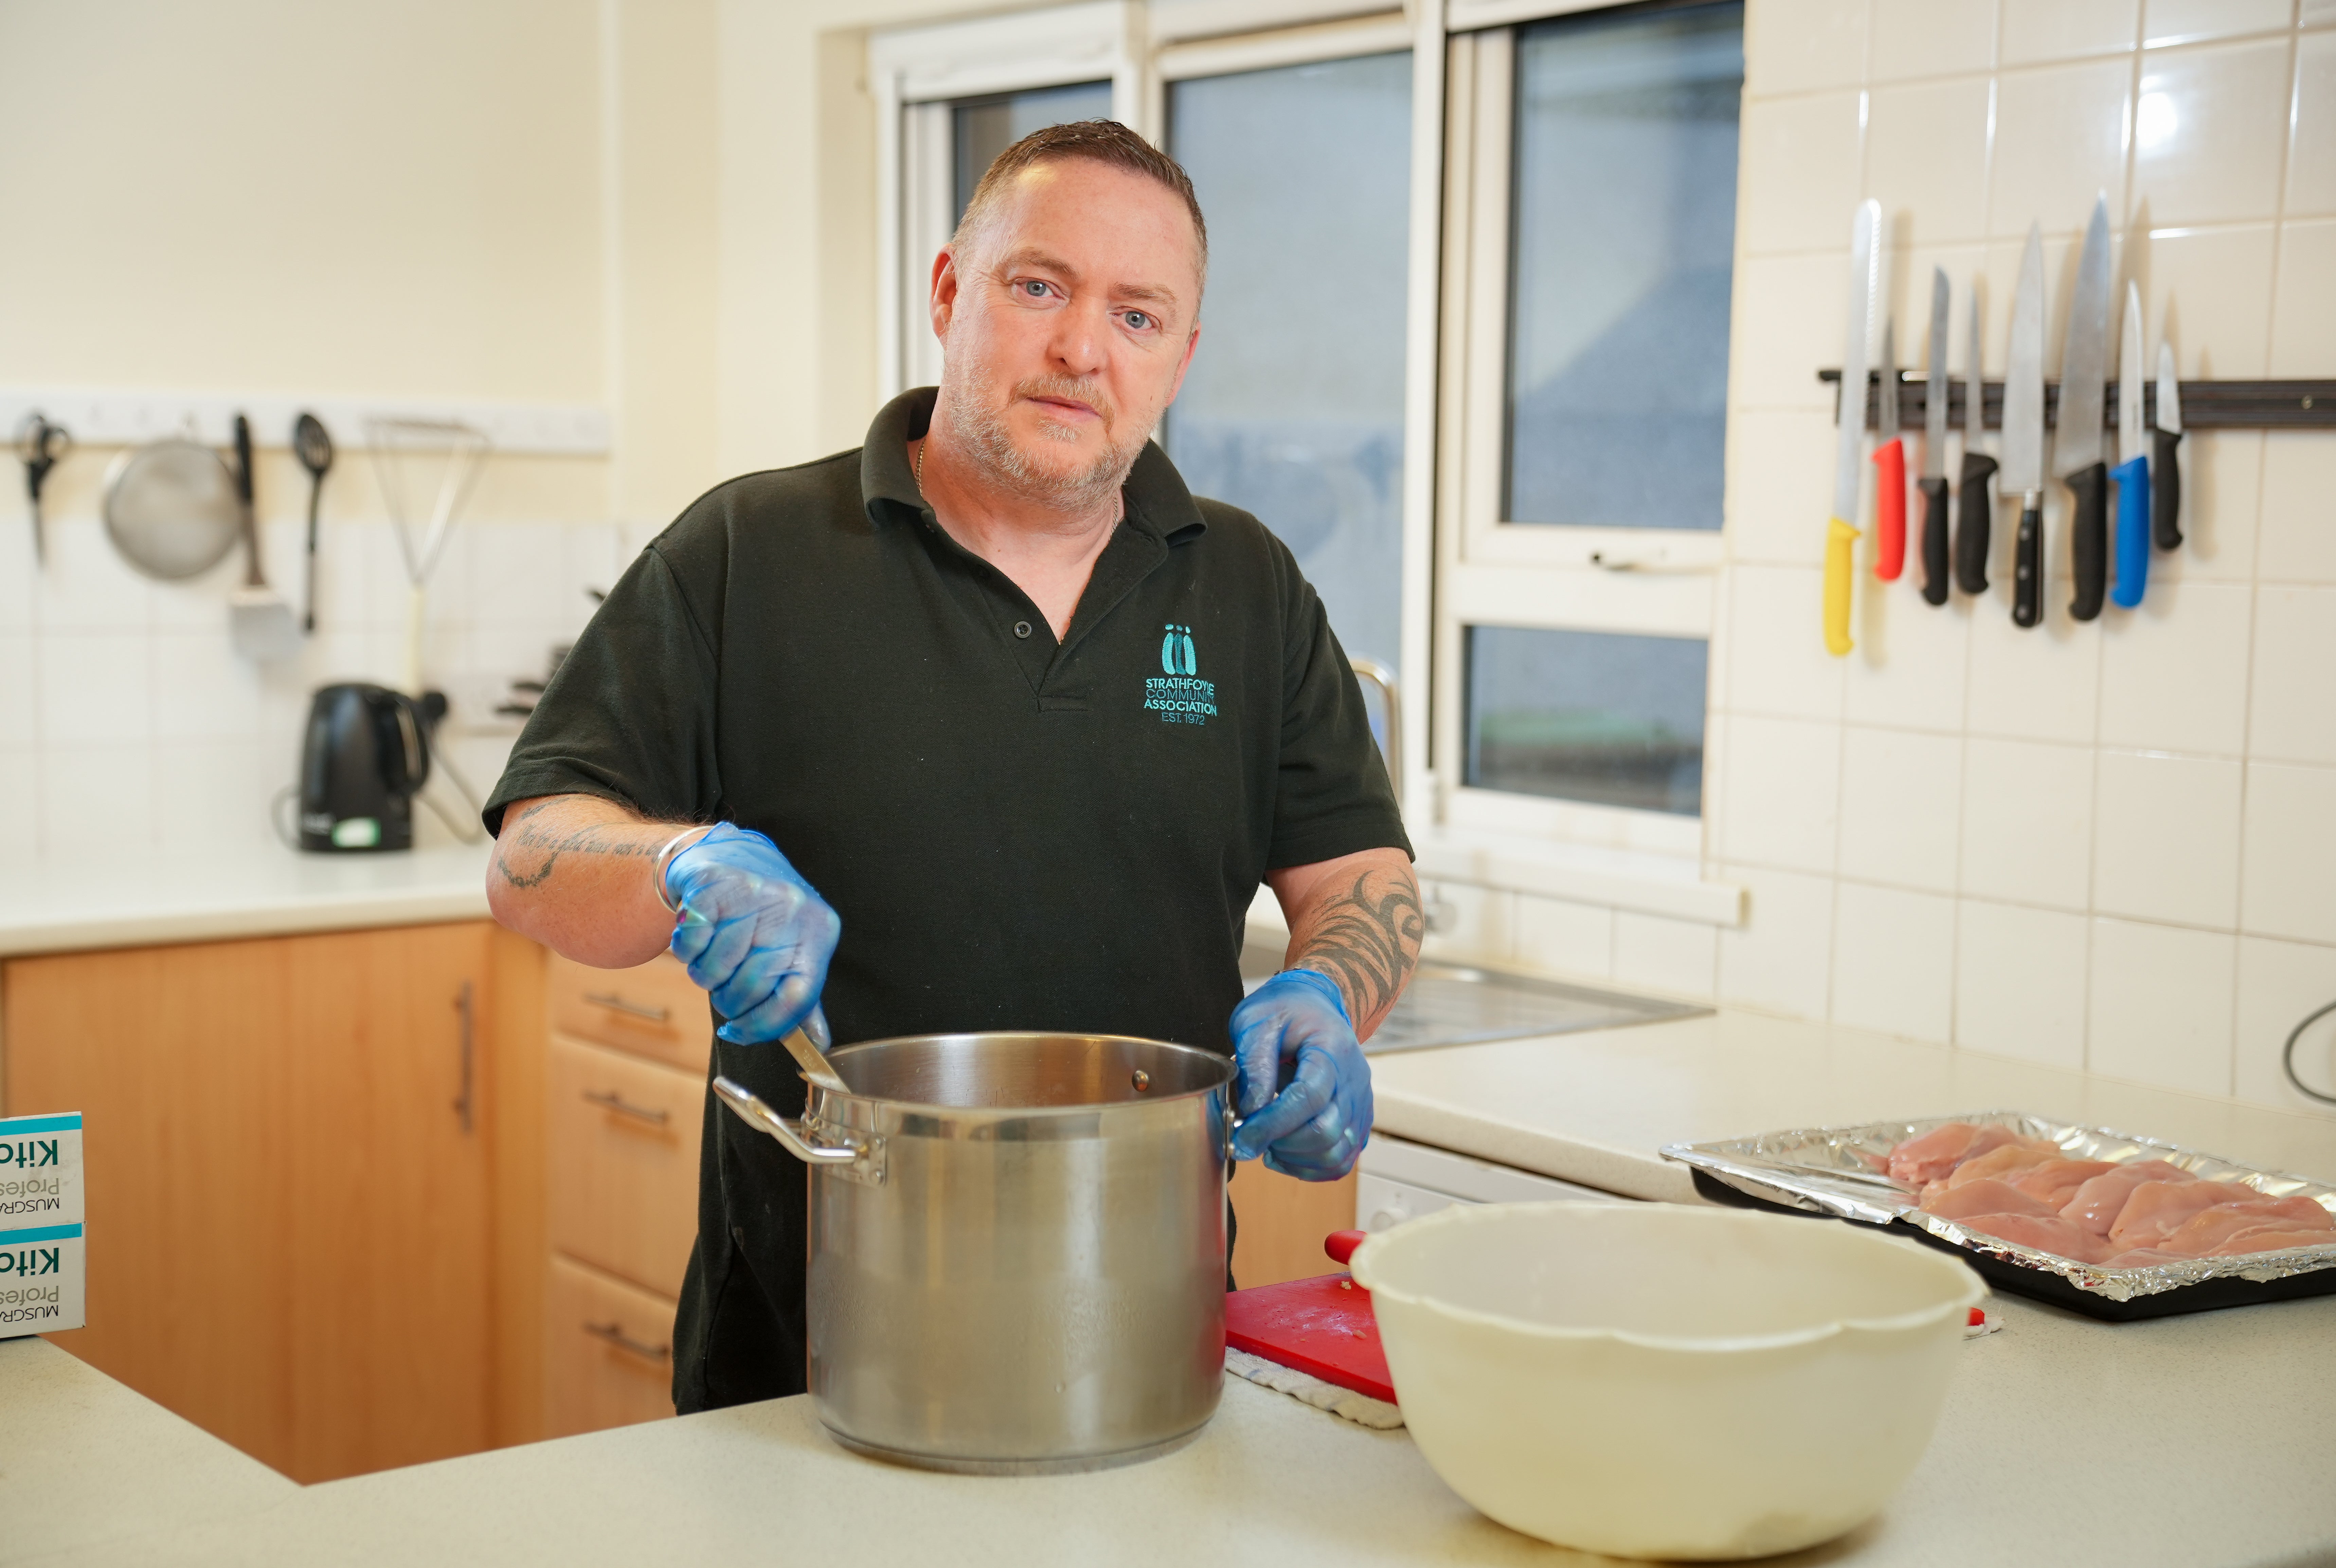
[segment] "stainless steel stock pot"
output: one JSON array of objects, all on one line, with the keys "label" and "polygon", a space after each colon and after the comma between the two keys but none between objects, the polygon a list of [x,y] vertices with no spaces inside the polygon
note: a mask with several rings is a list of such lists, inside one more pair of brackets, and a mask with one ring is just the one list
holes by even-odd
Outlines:
[{"label": "stainless steel stock pot", "polygon": [[1096,1468],[1153,1457],[1190,1441],[1215,1411],[1223,1360],[1230,1060],[1194,1047],[1128,1037],[1034,1033],[979,1033],[894,1038],[836,1047],[825,1060],[836,1077],[810,1071],[806,1115],[789,1121],[727,1078],[714,1086],[732,1110],[809,1164],[808,1382],[822,1423],[845,1446],[911,1465],[964,1472],[1020,1473]]}]

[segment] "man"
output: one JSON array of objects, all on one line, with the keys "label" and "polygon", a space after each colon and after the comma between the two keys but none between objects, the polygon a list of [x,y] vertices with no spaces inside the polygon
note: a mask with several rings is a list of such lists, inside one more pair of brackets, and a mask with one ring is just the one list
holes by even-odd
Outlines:
[{"label": "man", "polygon": [[[792,1115],[804,1094],[787,1053],[765,1046],[801,1024],[816,1041],[1000,1028],[1130,1034],[1232,1050],[1239,1066],[1239,1155],[1310,1180],[1349,1171],[1371,1123],[1369,1075],[1359,1048],[1408,979],[1423,930],[1407,843],[1345,657],[1289,552],[1246,513],[1192,496],[1148,435],[1175,394],[1198,339],[1206,230],[1183,170],[1120,125],[1095,122],[1043,130],[1000,155],[932,270],[931,324],[946,347],[943,382],[889,404],[860,452],[729,482],[697,501],[627,571],[542,697],[485,813],[499,840],[487,883],[497,919],[586,964],[640,964],[670,942],[719,1016],[714,1066]],[[676,1323],[676,1402],[684,1412],[797,1392],[804,1387],[804,1169],[707,1099],[699,1223]],[[1260,879],[1275,890],[1294,932],[1286,969],[1244,1000],[1237,965],[1245,912]]]}]

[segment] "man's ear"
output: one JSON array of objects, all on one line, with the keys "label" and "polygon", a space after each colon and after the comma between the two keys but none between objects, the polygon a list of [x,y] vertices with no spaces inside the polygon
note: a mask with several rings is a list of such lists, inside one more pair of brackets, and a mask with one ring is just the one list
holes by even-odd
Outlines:
[{"label": "man's ear", "polygon": [[959,294],[959,281],[952,248],[944,247],[937,255],[933,262],[929,311],[932,328],[937,337],[946,343]]}]

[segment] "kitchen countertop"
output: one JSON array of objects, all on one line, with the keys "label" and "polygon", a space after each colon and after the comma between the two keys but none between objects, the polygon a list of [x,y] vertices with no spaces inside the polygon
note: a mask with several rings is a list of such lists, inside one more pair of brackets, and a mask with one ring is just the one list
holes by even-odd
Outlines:
[{"label": "kitchen countertop", "polygon": [[[1372,1432],[1234,1378],[1202,1437],[1179,1453],[1137,1466],[1085,1475],[1002,1479],[923,1474],[850,1455],[821,1435],[808,1398],[782,1400],[298,1488],[41,1341],[0,1344],[0,1560],[80,1564],[541,1563],[942,1562],[1032,1568],[1051,1564],[1562,1564],[1608,1561],[1552,1549],[1482,1519],[1435,1476],[1406,1434]],[[1775,1563],[1942,1568],[2017,1561],[2191,1567],[2336,1561],[2336,1490],[2327,1485],[2327,1455],[2336,1451],[2336,1298],[2116,1326],[1999,1298],[2004,1329],[1968,1344],[1930,1451],[1883,1514],[1842,1541]]]},{"label": "kitchen countertop", "polygon": [[[1372,1433],[1236,1379],[1200,1441],[1153,1464],[1091,1475],[1006,1480],[927,1475],[852,1456],[821,1436],[807,1399],[784,1400],[301,1488],[41,1340],[0,1341],[0,1563],[625,1563],[756,1557],[789,1561],[932,1558],[1026,1568],[1051,1563],[1586,1563],[1485,1522],[1440,1483],[1406,1435]],[[2336,1439],[2336,1297],[2116,1326],[1999,1296],[2003,1331],[1970,1343],[1930,1452],[1885,1514],[1848,1539],[1778,1563],[1941,1566],[2000,1561],[2192,1564],[2336,1563],[2336,1490],[2326,1484]],[[1632,1027],[1380,1057],[1373,1061],[1379,1127],[1387,1133],[1640,1198],[1691,1198],[1685,1170],[1660,1159],[1658,1146],[1790,1126],[2005,1107],[2110,1125],[2267,1165],[2336,1178],[2336,1123],[1845,1029],[1726,1012]],[[0,955],[483,917],[483,846],[386,857],[242,856],[233,862],[162,861],[124,878],[0,867]]]},{"label": "kitchen countertop", "polygon": [[1844,1027],[1723,1009],[1713,1014],[1580,1034],[1381,1056],[1372,1059],[1375,1130],[1612,1192],[1651,1200],[1694,1201],[1689,1170],[1659,1155],[1663,1144],[1705,1142],[1785,1129],[1991,1110],[2022,1111],[2157,1138],[2244,1162],[2336,1183],[2336,1117],[2280,1111]]},{"label": "kitchen countertop", "polygon": [[273,844],[221,854],[172,854],[117,862],[104,860],[19,861],[0,864],[0,958],[50,952],[130,947],[488,918],[483,880],[490,845],[482,842],[378,854],[306,854]]}]

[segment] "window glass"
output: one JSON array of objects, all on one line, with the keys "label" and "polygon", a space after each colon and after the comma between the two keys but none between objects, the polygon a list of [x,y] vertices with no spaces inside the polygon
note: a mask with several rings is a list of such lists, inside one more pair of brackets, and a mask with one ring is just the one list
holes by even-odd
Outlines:
[{"label": "window glass", "polygon": [[1728,4],[1603,16],[1570,16],[1521,28],[1516,35],[1504,521],[1524,523],[1718,530],[1720,521],[1739,100],[1743,75],[1742,5]]},{"label": "window glass", "polygon": [[1199,350],[1165,426],[1166,448],[1192,490],[1252,511],[1288,545],[1323,599],[1345,651],[1398,668],[1402,542],[1401,509],[1410,144],[1410,54],[1405,52],[1171,83],[1169,149],[1192,176],[1209,229],[1211,258]]},{"label": "window glass", "polygon": [[1467,628],[1465,783],[1470,786],[1691,816],[1699,814],[1708,648],[1704,639],[1475,625]]},{"label": "window glass", "polygon": [[1112,85],[1106,81],[1005,93],[958,101],[951,104],[955,216],[961,219],[983,174],[999,154],[1029,133],[1054,124],[1112,117]]}]

